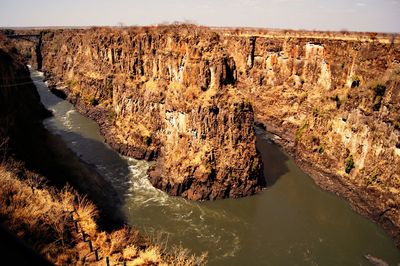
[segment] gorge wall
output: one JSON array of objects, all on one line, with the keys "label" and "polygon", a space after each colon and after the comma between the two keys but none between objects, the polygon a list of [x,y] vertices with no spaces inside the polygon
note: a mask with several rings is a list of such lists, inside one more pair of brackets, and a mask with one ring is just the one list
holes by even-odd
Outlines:
[{"label": "gorge wall", "polygon": [[247,196],[261,190],[265,182],[262,174],[260,158],[255,148],[254,119],[252,104],[233,88],[237,80],[234,61],[224,50],[218,35],[199,29],[195,32],[190,29],[182,30],[166,28],[162,31],[145,32],[140,30],[131,32],[105,29],[95,29],[83,31],[60,31],[50,32],[43,35],[41,49],[43,60],[43,69],[49,78],[48,82],[59,90],[63,90],[69,100],[76,104],[80,111],[86,113],[100,124],[102,132],[110,145],[125,155],[141,159],[156,159],[156,163],[149,173],[149,179],[154,186],[174,195],[179,195],[192,200],[198,200]]},{"label": "gorge wall", "polygon": [[10,148],[17,149],[26,132],[40,124],[42,119],[50,114],[40,102],[39,94],[37,93],[36,88],[32,82],[27,66],[21,63],[23,56],[19,54],[17,50],[13,49],[13,45],[0,38],[0,129],[0,150],[2,157],[6,158],[5,152]]},{"label": "gorge wall", "polygon": [[150,172],[150,180],[155,186],[175,195],[180,195],[194,200],[244,196],[259,191],[264,183],[260,173],[260,160],[255,149],[253,127],[254,119],[276,135],[274,139],[296,158],[297,162],[321,186],[347,198],[356,210],[383,225],[399,243],[400,235],[400,173],[400,48],[398,38],[371,38],[356,34],[345,34],[273,33],[258,31],[235,31],[194,27],[151,27],[149,28],[70,30],[49,31],[42,36],[41,52],[43,57],[43,69],[49,77],[49,83],[61,91],[81,110],[98,121],[109,143],[123,154],[137,158],[157,159],[156,165]]},{"label": "gorge wall", "polygon": [[255,109],[256,120],[264,124],[270,132],[276,134],[275,140],[285,147],[297,160],[298,164],[321,186],[347,198],[355,209],[383,225],[399,242],[400,236],[400,114],[400,46],[398,41],[386,39],[363,39],[357,34],[337,38],[337,36],[314,36],[308,37],[270,36],[254,33],[254,36],[246,37],[227,34],[224,40],[227,50],[234,59],[238,73],[238,89],[249,98]]}]

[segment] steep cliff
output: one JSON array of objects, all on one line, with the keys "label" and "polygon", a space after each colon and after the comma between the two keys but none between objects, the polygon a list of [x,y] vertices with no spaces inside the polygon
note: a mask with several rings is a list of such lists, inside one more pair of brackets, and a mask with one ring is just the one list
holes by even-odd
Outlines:
[{"label": "steep cliff", "polygon": [[260,158],[255,148],[254,119],[252,104],[234,88],[236,81],[236,71],[234,62],[224,49],[219,40],[219,35],[200,28],[191,27],[187,28],[176,28],[152,29],[145,32],[141,29],[127,31],[123,30],[96,29],[80,31],[57,31],[44,34],[42,41],[43,69],[49,77],[49,83],[62,89],[66,95],[79,109],[95,119],[101,126],[102,131],[110,145],[125,155],[137,158],[157,159],[155,166],[149,171],[149,178],[153,185],[173,195],[180,195],[189,199],[198,200],[245,196],[253,194],[264,186]]},{"label": "steep cliff", "polygon": [[284,34],[272,36],[252,31],[253,36],[241,36],[231,33],[225,34],[224,41],[234,60],[238,71],[238,88],[253,104],[257,121],[263,123],[269,131],[276,134],[276,140],[295,156],[302,168],[311,174],[319,185],[346,197],[358,211],[384,225],[399,242],[400,220],[400,58],[399,38],[362,39],[360,33],[347,36],[305,36],[292,37]]},{"label": "steep cliff", "polygon": [[35,87],[31,80],[28,68],[22,63],[23,57],[13,45],[7,41],[0,34],[0,144],[0,148],[7,146],[18,146],[19,139],[34,126],[41,123],[41,119],[50,114],[40,102],[40,99]]}]

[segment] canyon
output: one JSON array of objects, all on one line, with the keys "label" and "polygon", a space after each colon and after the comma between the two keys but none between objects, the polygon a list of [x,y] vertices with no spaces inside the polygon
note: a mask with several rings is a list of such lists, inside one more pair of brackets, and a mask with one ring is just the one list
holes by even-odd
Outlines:
[{"label": "canyon", "polygon": [[398,36],[392,40],[387,36],[379,38],[353,33],[346,34],[273,32],[254,30],[239,31],[180,25],[176,26],[118,29],[100,28],[80,30],[49,30],[40,32],[40,41],[37,46],[25,45],[32,55],[30,64],[43,70],[54,92],[67,98],[83,113],[97,121],[108,143],[122,154],[140,159],[157,160],[149,172],[149,179],[153,185],[175,196],[181,196],[193,200],[199,200],[247,196],[259,191],[266,185],[261,172],[261,161],[255,146],[254,122],[275,135],[274,140],[296,159],[299,166],[313,177],[318,185],[349,200],[355,210],[379,223],[388,231],[398,244],[400,240],[400,157],[400,49]]}]

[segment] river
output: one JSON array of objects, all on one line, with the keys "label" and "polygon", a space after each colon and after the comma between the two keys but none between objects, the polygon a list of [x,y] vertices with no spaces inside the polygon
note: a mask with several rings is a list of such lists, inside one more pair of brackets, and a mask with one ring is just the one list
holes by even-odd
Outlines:
[{"label": "river", "polygon": [[111,182],[120,195],[123,203],[120,207],[126,217],[127,222],[155,240],[163,239],[162,243],[168,246],[179,245],[190,249],[197,254],[208,252],[209,265],[371,265],[364,256],[369,254],[385,261],[391,265],[400,264],[400,253],[389,236],[374,223],[352,211],[348,203],[342,199],[317,187],[309,176],[301,171],[290,157],[279,147],[271,142],[267,133],[257,128],[257,146],[262,155],[265,175],[272,185],[257,195],[240,199],[232,199],[202,202],[192,202],[176,197],[172,197],[152,187],[146,176],[146,171],[149,166],[148,162],[121,156],[104,143],[104,139],[100,134],[98,125],[94,121],[79,114],[70,103],[55,96],[48,90],[41,73],[32,70],[31,75],[41,97],[42,103],[55,115],[45,120],[44,125],[50,132],[61,136],[69,147],[84,161],[95,166],[102,175]]}]

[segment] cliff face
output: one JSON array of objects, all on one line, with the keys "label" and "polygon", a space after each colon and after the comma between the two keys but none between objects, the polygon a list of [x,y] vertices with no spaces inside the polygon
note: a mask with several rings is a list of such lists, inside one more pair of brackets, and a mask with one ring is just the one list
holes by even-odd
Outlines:
[{"label": "cliff face", "polygon": [[31,80],[28,68],[20,62],[22,57],[15,48],[11,44],[0,38],[0,149],[6,149],[9,144],[12,146],[18,145],[18,139],[23,136],[32,125],[39,124],[44,117],[49,114],[47,110],[42,105],[38,94],[34,85]]},{"label": "cliff face", "polygon": [[243,94],[251,100],[255,110],[256,120],[266,125],[267,129],[277,135],[276,140],[295,156],[302,167],[314,177],[318,184],[347,198],[357,210],[382,224],[398,237],[400,222],[400,76],[400,46],[398,40],[392,42],[388,39],[372,40],[362,40],[356,35],[345,38],[333,38],[269,36],[255,33],[255,37],[226,34],[224,41],[235,62],[238,73],[238,87]]},{"label": "cliff face", "polygon": [[46,33],[42,42],[43,69],[51,76],[50,83],[64,89],[67,96],[81,110],[98,121],[107,140],[111,145],[123,154],[137,158],[157,159],[156,163],[149,173],[149,178],[153,185],[173,195],[180,195],[189,199],[198,200],[245,196],[253,194],[261,189],[264,184],[261,168],[261,162],[255,148],[254,119],[252,105],[233,87],[236,82],[235,64],[219,42],[219,36],[200,28],[154,30],[150,32],[109,30],[63,31]]}]

